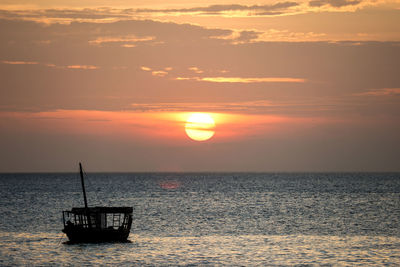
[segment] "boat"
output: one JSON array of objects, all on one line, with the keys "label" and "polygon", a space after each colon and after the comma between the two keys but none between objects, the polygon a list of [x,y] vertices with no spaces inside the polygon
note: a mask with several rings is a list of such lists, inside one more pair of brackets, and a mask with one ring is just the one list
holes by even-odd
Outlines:
[{"label": "boat", "polygon": [[84,201],[84,207],[74,207],[68,211],[63,211],[63,221],[64,227],[62,231],[66,234],[69,240],[67,243],[88,243],[111,242],[129,242],[128,239],[132,222],[132,217],[133,207],[88,207],[84,181],[84,177],[81,163],[79,163],[79,167]]}]

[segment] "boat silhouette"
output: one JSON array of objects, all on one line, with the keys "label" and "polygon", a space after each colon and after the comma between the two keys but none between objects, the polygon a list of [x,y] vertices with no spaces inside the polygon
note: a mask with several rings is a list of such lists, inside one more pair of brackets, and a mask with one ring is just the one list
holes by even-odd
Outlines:
[{"label": "boat silhouette", "polygon": [[111,242],[126,242],[129,235],[132,222],[132,217],[133,207],[88,207],[84,182],[84,177],[81,163],[79,163],[80,174],[84,201],[84,207],[74,207],[68,211],[63,211],[63,221],[64,227],[62,231],[66,234],[69,240],[69,243],[88,243]]}]

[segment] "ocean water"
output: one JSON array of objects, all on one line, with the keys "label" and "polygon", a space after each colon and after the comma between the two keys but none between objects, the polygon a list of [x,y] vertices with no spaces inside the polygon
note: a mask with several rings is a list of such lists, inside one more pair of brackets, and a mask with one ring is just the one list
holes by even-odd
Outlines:
[{"label": "ocean water", "polygon": [[130,206],[134,209],[130,243],[83,244],[69,245],[63,243],[68,240],[62,232],[62,210],[83,206],[83,199],[78,174],[0,174],[0,266],[24,265],[29,266],[87,266],[92,265],[139,266],[192,265],[267,266],[304,265],[393,266],[400,265],[400,173],[88,173],[86,180],[86,187],[89,205]]}]

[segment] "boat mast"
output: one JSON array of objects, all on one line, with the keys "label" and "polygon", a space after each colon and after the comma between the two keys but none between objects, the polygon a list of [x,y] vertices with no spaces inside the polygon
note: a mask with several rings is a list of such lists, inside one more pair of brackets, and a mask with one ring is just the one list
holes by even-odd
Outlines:
[{"label": "boat mast", "polygon": [[81,181],[83,193],[85,208],[88,209],[87,200],[85,189],[84,183],[84,179],[83,174],[82,167],[81,163],[79,163],[80,171]]},{"label": "boat mast", "polygon": [[86,218],[87,216],[88,227],[90,228],[92,227],[91,222],[88,206],[87,201],[86,193],[84,184],[84,180],[82,166],[80,162],[79,161],[80,172],[82,188],[83,192],[85,208]]}]

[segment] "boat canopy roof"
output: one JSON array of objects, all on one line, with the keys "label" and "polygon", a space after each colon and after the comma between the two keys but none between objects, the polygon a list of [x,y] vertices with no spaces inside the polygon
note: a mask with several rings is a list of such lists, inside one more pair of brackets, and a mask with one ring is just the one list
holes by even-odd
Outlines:
[{"label": "boat canopy roof", "polygon": [[[131,207],[89,207],[88,210],[89,213],[131,213],[133,212],[133,208]],[[78,207],[73,207],[70,212],[74,214],[86,214],[86,208],[82,207],[76,208]]]}]

